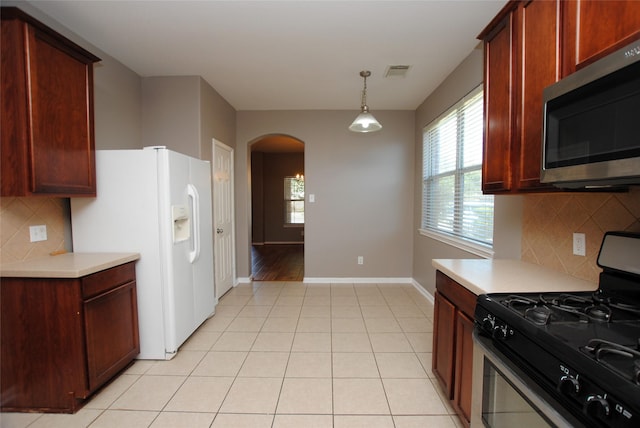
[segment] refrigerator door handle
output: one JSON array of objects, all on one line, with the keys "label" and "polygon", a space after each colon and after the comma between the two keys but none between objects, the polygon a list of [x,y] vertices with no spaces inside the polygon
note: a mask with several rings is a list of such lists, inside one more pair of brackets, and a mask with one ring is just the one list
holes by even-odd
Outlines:
[{"label": "refrigerator door handle", "polygon": [[191,203],[193,222],[193,250],[189,252],[189,259],[190,263],[194,263],[198,258],[200,254],[200,214],[199,216],[200,208],[200,200],[198,192],[195,186],[188,184],[187,187],[187,193]]}]

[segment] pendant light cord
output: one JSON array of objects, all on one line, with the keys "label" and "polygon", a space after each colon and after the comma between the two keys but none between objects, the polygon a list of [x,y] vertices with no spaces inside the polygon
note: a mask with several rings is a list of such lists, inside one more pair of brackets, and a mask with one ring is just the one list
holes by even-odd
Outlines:
[{"label": "pendant light cord", "polygon": [[360,74],[362,78],[363,76],[364,82],[364,83],[361,100],[361,110],[363,111],[367,111],[368,113],[368,107],[366,103],[367,80],[367,77],[371,75],[370,71],[361,71]]}]

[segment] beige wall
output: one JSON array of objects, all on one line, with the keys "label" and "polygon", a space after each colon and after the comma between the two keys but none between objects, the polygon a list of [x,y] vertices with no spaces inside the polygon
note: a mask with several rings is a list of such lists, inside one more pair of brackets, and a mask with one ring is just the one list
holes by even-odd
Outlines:
[{"label": "beige wall", "polygon": [[212,159],[212,140],[213,138],[235,149],[236,133],[236,110],[211,86],[204,79],[200,78],[200,111],[201,117],[200,130],[201,150],[200,154],[202,159]]},{"label": "beige wall", "polygon": [[142,146],[165,146],[170,149],[194,157],[200,157],[200,78],[196,76],[175,76],[161,77],[143,77],[142,82]]},{"label": "beige wall", "polygon": [[96,149],[135,149],[141,147],[141,114],[142,110],[141,101],[141,78],[132,71],[110,57],[102,54],[102,61],[94,66],[94,114]]},{"label": "beige wall", "polygon": [[[435,258],[480,258],[473,254],[425,236],[419,233],[421,217],[422,182],[422,129],[468,93],[483,82],[483,57],[481,49],[475,49],[419,107],[416,112],[415,149],[414,206],[413,239],[413,265],[412,278],[430,293],[435,292],[435,270],[430,262]],[[519,258],[521,250],[520,246],[522,206],[522,196],[497,196],[494,201],[494,250],[496,258]]]},{"label": "beige wall", "polygon": [[170,149],[194,157],[212,161],[212,138],[233,147],[235,140],[235,109],[225,100],[204,80],[198,76],[158,76],[142,78],[142,146],[165,146]]},{"label": "beige wall", "polygon": [[[307,196],[314,194],[317,202],[305,205],[305,278],[351,277],[380,278],[411,277],[411,243],[412,239],[414,154],[414,111],[377,111],[373,112],[383,126],[382,131],[371,134],[355,134],[346,129],[358,111],[248,111],[238,112],[236,148],[236,202],[238,277],[249,276],[250,215],[249,162],[248,144],[264,135],[285,133],[305,143],[305,184]],[[364,256],[364,265],[357,265],[357,256]]]}]

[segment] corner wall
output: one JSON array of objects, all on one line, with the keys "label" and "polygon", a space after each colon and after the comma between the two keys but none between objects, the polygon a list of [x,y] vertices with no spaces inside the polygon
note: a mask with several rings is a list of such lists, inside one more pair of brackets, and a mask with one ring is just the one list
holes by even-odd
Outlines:
[{"label": "corner wall", "polygon": [[[473,50],[467,57],[419,107],[416,111],[415,150],[414,206],[413,237],[413,263],[412,278],[431,294],[435,293],[435,269],[432,265],[432,258],[465,258],[470,259],[481,258],[473,254],[420,234],[422,191],[422,129],[483,82],[483,51],[481,47]],[[494,200],[494,258],[520,258],[521,250],[522,208],[522,196],[496,196]]]},{"label": "corner wall", "polygon": [[[142,128],[141,121],[141,80],[139,76],[119,62],[26,2],[3,1],[3,6],[16,6],[101,58],[100,62],[94,65],[94,123],[96,149],[111,149],[118,148],[131,149],[140,148]],[[0,259],[5,262],[29,259],[44,256],[54,251],[64,250],[71,251],[71,230],[68,198],[31,197],[25,198],[1,197],[0,202]],[[29,225],[47,225],[47,241],[31,243],[29,239]]]}]

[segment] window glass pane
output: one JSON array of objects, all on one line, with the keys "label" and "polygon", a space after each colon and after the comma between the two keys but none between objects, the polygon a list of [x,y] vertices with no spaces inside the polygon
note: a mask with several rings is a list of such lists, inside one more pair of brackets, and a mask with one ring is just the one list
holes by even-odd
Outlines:
[{"label": "window glass pane", "polygon": [[463,147],[463,167],[468,167],[482,164],[482,159],[483,119],[483,114],[482,91],[466,103],[464,114]]},{"label": "window glass pane", "polygon": [[285,224],[304,224],[304,178],[300,176],[301,177],[284,177]]},{"label": "window glass pane", "polygon": [[304,200],[304,179],[299,178],[295,177],[285,177],[284,182],[284,200]]},{"label": "window glass pane", "polygon": [[286,223],[297,224],[304,224],[304,201],[289,201],[285,203],[286,209]]},{"label": "window glass pane", "polygon": [[449,232],[454,232],[454,202],[452,198],[444,198],[440,195],[447,194],[452,194],[455,186],[455,180],[453,175],[448,176],[441,176],[429,181],[426,187],[428,216],[428,221],[425,226],[438,229]]},{"label": "window glass pane", "polygon": [[483,195],[481,191],[481,170],[476,170],[463,175],[464,185],[464,191],[462,215],[462,234],[469,239],[483,243],[493,243],[493,197],[490,195]]},{"label": "window glass pane", "polygon": [[455,170],[456,166],[457,148],[456,144],[457,134],[457,119],[455,115],[450,115],[440,121],[439,125],[431,130],[428,136],[428,143],[430,147],[430,168],[429,175],[435,175]]},{"label": "window glass pane", "polygon": [[422,228],[435,232],[464,239],[491,247],[493,242],[493,195],[482,195],[481,186],[482,148],[483,138],[483,88],[479,87],[424,129],[423,139],[423,175]]}]

